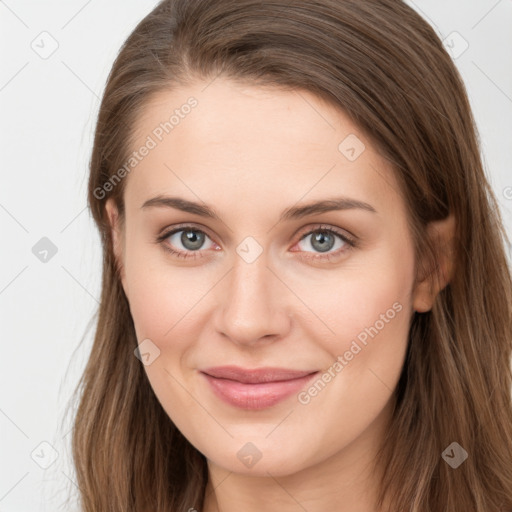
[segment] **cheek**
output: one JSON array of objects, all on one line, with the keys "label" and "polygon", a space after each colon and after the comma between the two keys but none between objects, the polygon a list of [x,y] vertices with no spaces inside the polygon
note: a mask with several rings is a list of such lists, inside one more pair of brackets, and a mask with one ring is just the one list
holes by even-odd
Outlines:
[{"label": "cheek", "polygon": [[371,275],[359,281],[352,281],[347,284],[344,290],[334,297],[334,303],[339,315],[333,317],[336,327],[343,333],[352,339],[356,338],[363,343],[367,338],[390,332],[402,328],[401,321],[405,316],[404,312],[410,309],[410,296],[408,282],[402,273],[390,269],[385,273],[380,273],[372,279]]},{"label": "cheek", "polygon": [[197,288],[181,271],[170,272],[169,269],[160,271],[147,266],[133,265],[131,269],[127,269],[127,278],[129,290],[129,298],[130,308],[138,336],[158,340],[164,340],[170,338],[177,330],[181,330],[188,320],[187,313],[191,311],[196,303],[207,289]]},{"label": "cheek", "polygon": [[155,248],[143,250],[127,246],[129,256],[125,259],[125,268],[129,303],[138,343],[148,339],[157,347],[151,349],[153,354],[158,354],[150,364],[143,366],[156,396],[178,427],[186,431],[190,429],[186,405],[187,397],[180,383],[182,379],[181,363],[192,345],[191,341],[197,338],[196,333],[200,326],[194,319],[194,306],[208,290],[203,277],[202,282],[196,274],[192,282],[190,277],[194,275],[181,268],[173,268],[165,263],[162,257],[155,256]]},{"label": "cheek", "polygon": [[299,395],[299,402],[304,405],[305,416],[321,418],[327,425],[343,425],[343,434],[339,429],[331,428],[324,435],[327,442],[337,446],[354,439],[371,424],[387,404],[398,381],[403,365],[407,347],[410,318],[409,270],[406,261],[404,265],[387,266],[387,272],[367,272],[366,277],[346,279],[343,286],[335,287],[332,293],[324,295],[324,301],[317,300],[317,313],[334,332],[320,337],[317,329],[310,328],[305,336],[311,340],[316,340],[316,345],[329,355],[320,377]]},{"label": "cheek", "polygon": [[389,339],[388,344],[404,342],[407,337],[410,315],[412,306],[411,291],[413,276],[413,260],[412,253],[406,249],[390,246],[358,261],[357,264],[341,267],[339,272],[320,274],[314,279],[306,281],[298,275],[290,278],[295,280],[292,287],[300,297],[307,297],[307,305],[310,312],[306,316],[314,320],[305,324],[310,339],[323,339],[322,343],[329,353],[338,355],[350,349],[355,339],[363,345],[374,339]]},{"label": "cheek", "polygon": [[[413,254],[403,250],[400,257],[391,249],[368,261],[359,268],[347,269],[346,275],[338,275],[334,284],[332,278],[329,289],[326,282],[308,296],[308,304],[330,329],[329,331],[318,321],[308,324],[306,338],[316,341],[316,345],[329,355],[322,376],[325,385],[320,382],[299,397],[304,404],[315,402],[319,408],[321,403],[338,403],[336,417],[353,417],[353,425],[366,425],[383,407],[397,383],[402,369],[407,346],[411,314],[411,295],[410,291],[413,274]],[[361,409],[361,403],[367,404]]]}]

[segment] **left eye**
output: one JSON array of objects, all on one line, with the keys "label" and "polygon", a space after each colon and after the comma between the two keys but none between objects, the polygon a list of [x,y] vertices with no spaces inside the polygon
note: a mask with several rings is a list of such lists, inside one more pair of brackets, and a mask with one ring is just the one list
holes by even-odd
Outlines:
[{"label": "left eye", "polygon": [[[303,236],[299,242],[300,243],[306,240],[310,240],[306,245],[321,253],[325,253],[330,251],[333,249],[338,249],[333,252],[338,252],[338,250],[343,249],[347,244],[350,245],[350,241],[342,235],[329,229],[323,229],[310,232]],[[338,239],[338,243],[336,245],[336,238]]]}]

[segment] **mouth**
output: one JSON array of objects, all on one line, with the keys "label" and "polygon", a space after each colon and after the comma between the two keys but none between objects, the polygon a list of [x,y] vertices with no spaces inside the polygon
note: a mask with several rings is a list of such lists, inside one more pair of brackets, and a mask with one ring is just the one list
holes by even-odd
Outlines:
[{"label": "mouth", "polygon": [[319,372],[310,370],[306,371],[280,368],[270,368],[246,369],[234,366],[226,366],[205,369],[200,372],[204,377],[217,398],[233,406],[247,410],[259,410],[271,407],[297,393]]}]

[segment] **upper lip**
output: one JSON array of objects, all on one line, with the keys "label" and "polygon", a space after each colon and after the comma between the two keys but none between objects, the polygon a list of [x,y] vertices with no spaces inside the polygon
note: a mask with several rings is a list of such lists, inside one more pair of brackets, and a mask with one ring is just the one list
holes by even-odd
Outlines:
[{"label": "upper lip", "polygon": [[317,372],[315,370],[297,370],[273,367],[266,367],[251,369],[234,366],[209,367],[200,371],[213,377],[226,379],[251,384],[284,381],[297,379]]}]

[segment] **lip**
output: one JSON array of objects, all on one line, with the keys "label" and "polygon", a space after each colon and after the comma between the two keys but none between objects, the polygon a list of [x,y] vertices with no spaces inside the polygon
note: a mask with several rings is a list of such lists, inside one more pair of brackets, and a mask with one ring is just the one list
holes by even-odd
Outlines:
[{"label": "lip", "polygon": [[248,410],[259,410],[270,407],[284,400],[304,387],[318,372],[309,370],[305,371],[271,367],[252,369],[246,369],[235,366],[224,366],[204,369],[201,373],[205,378],[216,396],[231,405]]}]

